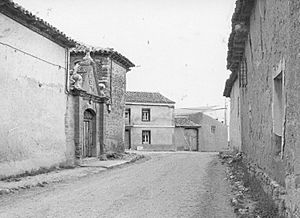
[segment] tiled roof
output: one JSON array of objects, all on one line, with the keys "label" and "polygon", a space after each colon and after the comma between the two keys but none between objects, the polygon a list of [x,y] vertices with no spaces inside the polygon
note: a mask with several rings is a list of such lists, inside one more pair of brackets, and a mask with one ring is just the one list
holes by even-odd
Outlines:
[{"label": "tiled roof", "polygon": [[74,47],[77,43],[72,39],[65,35],[65,34],[42,19],[39,18],[17,4],[10,0],[0,0],[0,13],[1,13],[20,23],[25,26],[38,33],[64,47]]},{"label": "tiled roof", "polygon": [[175,127],[200,127],[200,125],[195,123],[187,118],[185,117],[176,117],[175,120]]},{"label": "tiled roof", "polygon": [[128,59],[126,57],[115,51],[111,48],[107,48],[97,47],[81,44],[77,44],[77,45],[75,48],[71,49],[71,53],[75,54],[78,53],[86,53],[87,50],[90,50],[92,54],[98,54],[106,56],[110,56],[113,59],[124,65],[127,69],[128,68],[136,66]]},{"label": "tiled roof", "polygon": [[128,91],[125,96],[126,102],[146,103],[162,103],[171,104],[175,104],[175,102],[165,97],[159,93],[157,92],[134,92]]},{"label": "tiled roof", "polygon": [[225,88],[223,94],[225,97],[229,97],[234,82],[236,78],[239,65],[242,60],[244,55],[245,45],[245,41],[247,40],[249,28],[249,21],[255,1],[251,0],[236,0],[236,5],[234,13],[231,20],[232,24],[232,31],[229,37],[228,43],[227,62],[227,68],[232,72],[229,79],[226,82]]}]

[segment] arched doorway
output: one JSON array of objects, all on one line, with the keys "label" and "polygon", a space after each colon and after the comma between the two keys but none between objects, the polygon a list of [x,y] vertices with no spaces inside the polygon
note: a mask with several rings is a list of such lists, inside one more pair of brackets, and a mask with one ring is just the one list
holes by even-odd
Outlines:
[{"label": "arched doorway", "polygon": [[84,111],[83,130],[83,136],[82,153],[82,158],[95,156],[95,148],[96,150],[95,141],[95,114],[92,110],[88,109]]}]

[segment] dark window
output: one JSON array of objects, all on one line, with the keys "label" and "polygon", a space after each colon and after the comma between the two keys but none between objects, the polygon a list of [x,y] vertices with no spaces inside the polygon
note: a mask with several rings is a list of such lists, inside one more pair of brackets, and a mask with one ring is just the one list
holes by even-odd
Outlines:
[{"label": "dark window", "polygon": [[142,133],[142,144],[151,144],[151,132],[147,130],[143,130]]},{"label": "dark window", "polygon": [[282,149],[282,143],[283,143],[282,139],[283,133],[283,122],[284,110],[283,89],[283,79],[282,77],[283,73],[281,72],[274,78],[273,83],[273,100],[272,105],[273,119],[273,130],[275,141],[275,151],[277,155],[282,155],[283,150]]},{"label": "dark window", "polygon": [[125,111],[125,124],[128,125],[130,124],[130,116],[131,118],[130,113],[130,108],[126,108]]},{"label": "dark window", "polygon": [[142,109],[142,121],[150,121],[150,109]]},{"label": "dark window", "polygon": [[211,133],[215,133],[216,129],[216,126],[211,126]]}]

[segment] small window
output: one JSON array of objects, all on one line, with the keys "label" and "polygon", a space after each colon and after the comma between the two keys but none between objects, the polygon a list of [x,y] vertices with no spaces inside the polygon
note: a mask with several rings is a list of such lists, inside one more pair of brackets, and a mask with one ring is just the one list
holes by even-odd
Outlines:
[{"label": "small window", "polygon": [[247,63],[245,58],[241,61],[240,65],[239,74],[239,83],[240,87],[245,88],[247,85]]},{"label": "small window", "polygon": [[216,130],[216,126],[211,126],[211,133],[213,133],[214,134]]},{"label": "small window", "polygon": [[273,114],[273,132],[274,136],[275,152],[278,155],[282,153],[282,149],[283,123],[283,115],[284,111],[283,110],[284,106],[283,95],[283,87],[282,72],[281,72],[274,78],[273,83],[273,102],[272,106]]},{"label": "small window", "polygon": [[127,108],[125,110],[125,118],[127,118],[127,120],[130,116],[130,110],[131,109]]},{"label": "small window", "polygon": [[142,144],[151,144],[151,132],[147,130],[148,131],[144,130],[142,132]]},{"label": "small window", "polygon": [[150,109],[142,109],[142,121],[150,121]]},{"label": "small window", "polygon": [[283,88],[282,73],[281,73],[275,77],[273,81],[273,91],[274,89],[273,96],[273,102],[272,106],[273,112],[273,123],[274,133],[279,136],[282,136],[282,132],[283,114],[283,91],[282,93]]},{"label": "small window", "polygon": [[125,125],[129,125],[130,123],[130,108],[126,108],[125,111]]}]

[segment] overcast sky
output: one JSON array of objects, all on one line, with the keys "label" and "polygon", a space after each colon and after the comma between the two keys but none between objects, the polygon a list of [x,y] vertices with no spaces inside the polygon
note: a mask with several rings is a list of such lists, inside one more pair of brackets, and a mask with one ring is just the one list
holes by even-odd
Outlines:
[{"label": "overcast sky", "polygon": [[137,67],[127,73],[127,90],[142,91],[157,91],[177,102],[175,107],[196,107],[210,105],[224,106],[224,99],[222,95],[225,83],[230,73],[226,68],[227,43],[231,28],[231,18],[235,4],[235,0],[41,0],[14,0],[19,4],[50,23],[76,40],[90,45],[113,48],[131,60]]}]

